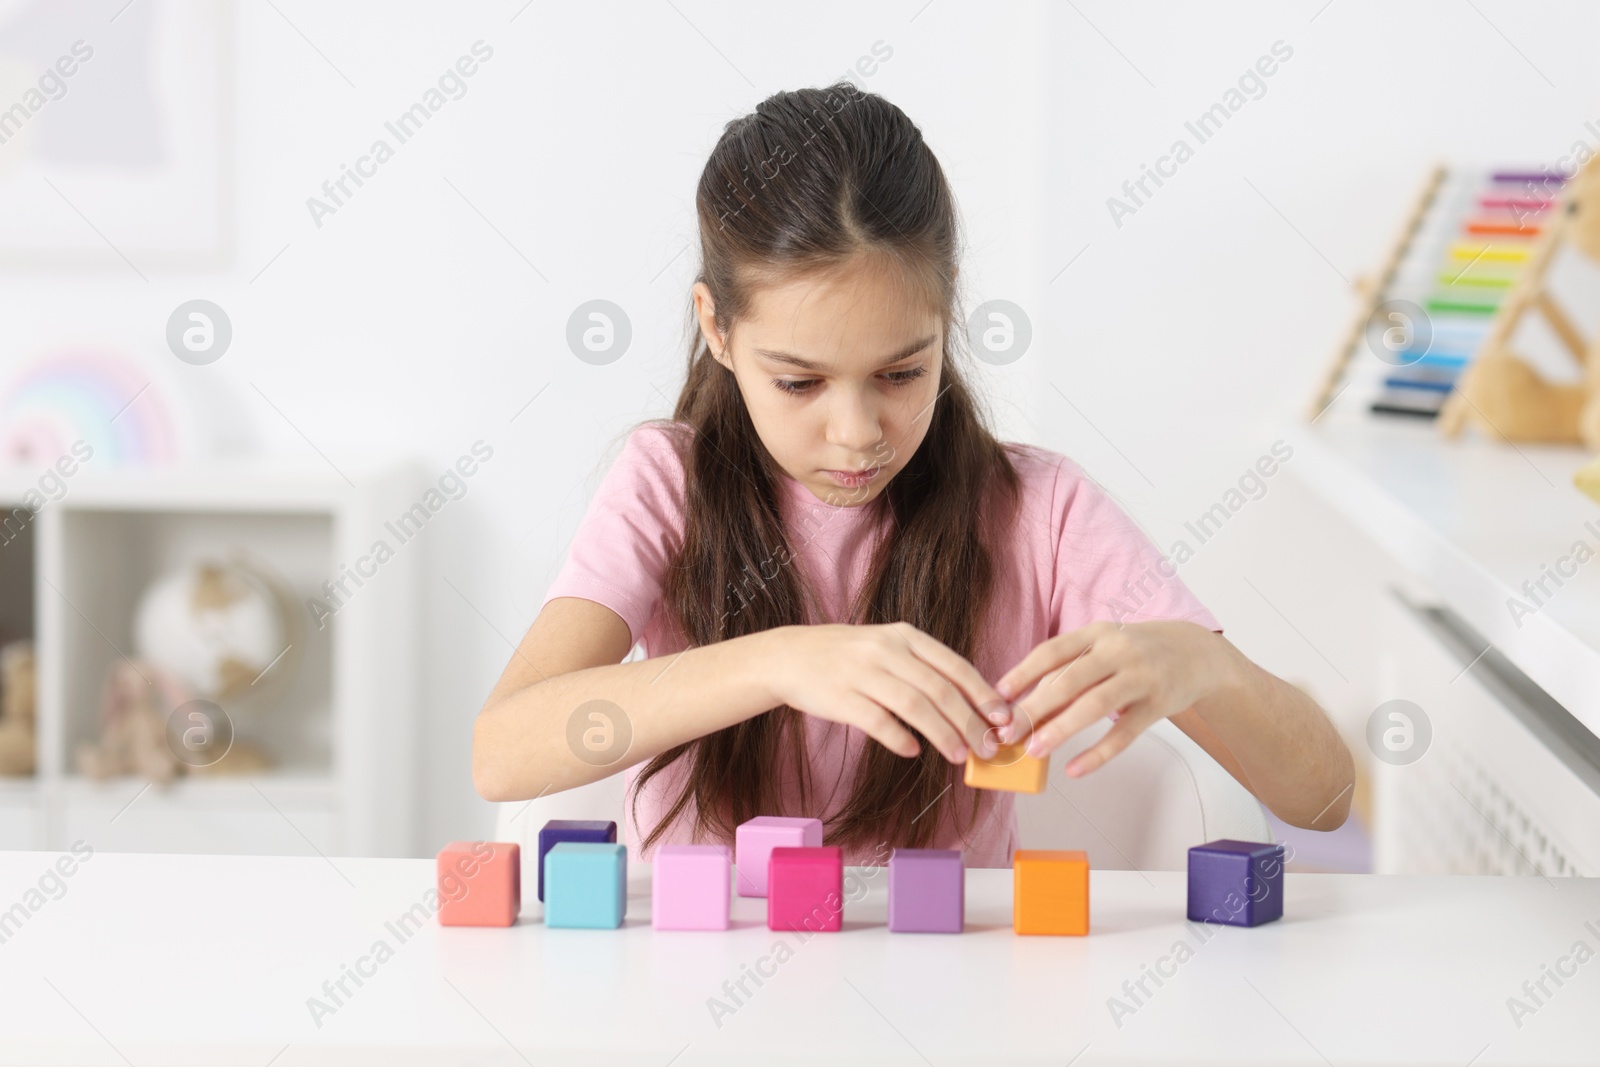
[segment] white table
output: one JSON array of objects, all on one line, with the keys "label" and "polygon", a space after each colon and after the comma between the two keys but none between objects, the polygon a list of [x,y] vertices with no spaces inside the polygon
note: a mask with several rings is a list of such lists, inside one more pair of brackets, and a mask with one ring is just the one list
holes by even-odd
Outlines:
[{"label": "white table", "polygon": [[[434,878],[432,861],[95,853],[0,944],[0,1064],[275,1064],[639,1064],[657,1067],[760,1062],[929,1064],[1278,1063],[1594,1064],[1600,1057],[1600,960],[1590,960],[1517,1028],[1505,1002],[1580,939],[1600,950],[1600,880],[1287,874],[1285,918],[1250,930],[1185,923],[1183,873],[1093,871],[1089,937],[1019,937],[1010,930],[1010,871],[969,870],[965,935],[891,935],[885,927],[887,871],[851,867],[844,931],[805,939],[764,928],[764,901],[735,898],[733,931],[655,932],[649,924],[648,866],[631,869],[628,920],[620,931],[546,929],[530,890],[518,925],[500,929],[441,928],[431,919],[404,942],[386,925],[425,898]],[[362,966],[371,975],[318,1028],[306,1002],[383,939],[393,955]],[[20,901],[58,857],[50,852],[0,852],[0,908]],[[1115,1021],[1107,1001],[1137,979],[1182,940],[1193,949],[1131,1014]],[[717,1026],[706,1002],[757,965],[772,975]],[[793,955],[761,964],[781,941]]]}]

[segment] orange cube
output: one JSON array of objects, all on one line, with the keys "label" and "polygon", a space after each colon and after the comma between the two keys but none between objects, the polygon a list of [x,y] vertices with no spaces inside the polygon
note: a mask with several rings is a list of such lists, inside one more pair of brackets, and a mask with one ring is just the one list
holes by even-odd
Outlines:
[{"label": "orange cube", "polygon": [[436,855],[436,867],[438,903],[437,922],[447,926],[512,926],[516,921],[521,908],[520,893],[521,860],[519,844],[505,842],[455,841],[448,844]]},{"label": "orange cube", "polygon": [[1016,743],[999,746],[994,756],[984,760],[969,749],[965,767],[964,782],[968,787],[1030,793],[1044,792],[1049,766],[1048,760],[1026,755],[1027,738]]},{"label": "orange cube", "polygon": [[1014,929],[1017,934],[1087,935],[1089,923],[1089,865],[1086,852],[1077,850],[1016,850],[1013,862],[1014,888]]}]

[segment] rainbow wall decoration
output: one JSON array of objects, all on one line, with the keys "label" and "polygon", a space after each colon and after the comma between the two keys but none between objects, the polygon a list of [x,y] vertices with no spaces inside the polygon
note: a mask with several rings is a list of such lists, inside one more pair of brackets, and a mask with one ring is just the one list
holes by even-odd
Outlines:
[{"label": "rainbow wall decoration", "polygon": [[161,388],[134,363],[117,355],[88,351],[53,354],[21,372],[0,394],[0,464],[36,467],[50,464],[72,451],[72,444],[82,439],[93,448],[96,464],[158,464],[174,461],[179,453],[176,429]]}]

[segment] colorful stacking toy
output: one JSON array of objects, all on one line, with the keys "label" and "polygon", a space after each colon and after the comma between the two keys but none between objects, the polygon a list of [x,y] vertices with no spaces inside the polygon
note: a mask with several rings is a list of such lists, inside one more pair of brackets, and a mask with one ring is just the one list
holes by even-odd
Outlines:
[{"label": "colorful stacking toy", "polygon": [[1315,419],[1352,386],[1351,398],[1375,414],[1451,422],[1446,406],[1457,387],[1468,385],[1467,371],[1482,358],[1497,354],[1492,329],[1499,311],[1526,272],[1540,265],[1540,252],[1564,206],[1561,193],[1567,179],[1547,171],[1440,166],[1434,167],[1376,273],[1358,286],[1362,300],[1307,408],[1307,419]]}]

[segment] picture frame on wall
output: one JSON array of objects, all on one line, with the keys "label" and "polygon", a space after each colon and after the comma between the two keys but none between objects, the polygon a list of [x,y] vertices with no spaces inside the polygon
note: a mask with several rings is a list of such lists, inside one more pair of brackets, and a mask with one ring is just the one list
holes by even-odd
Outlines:
[{"label": "picture frame on wall", "polygon": [[157,269],[219,269],[233,259],[234,175],[231,137],[233,17],[231,0],[85,0],[66,5],[46,0],[0,0],[0,268],[53,268],[145,272]]}]

